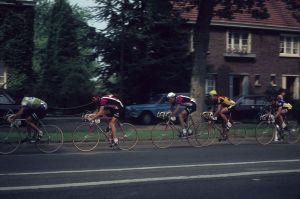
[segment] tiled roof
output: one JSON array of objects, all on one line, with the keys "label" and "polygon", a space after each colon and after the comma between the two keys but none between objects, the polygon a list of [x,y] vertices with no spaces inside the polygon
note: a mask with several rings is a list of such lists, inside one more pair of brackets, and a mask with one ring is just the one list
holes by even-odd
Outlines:
[{"label": "tiled roof", "polygon": [[[274,29],[279,28],[295,29],[300,30],[300,21],[293,17],[292,11],[287,9],[287,4],[279,0],[271,0],[266,2],[266,7],[270,16],[269,18],[265,19],[256,19],[251,16],[251,14],[245,12],[241,14],[234,14],[234,18],[232,20],[218,17],[219,16],[214,16],[212,20],[212,25],[238,25],[246,25],[250,27],[252,26],[259,27],[269,27]],[[195,22],[197,17],[197,9],[195,8],[190,11],[181,15],[187,19],[191,22]]]}]

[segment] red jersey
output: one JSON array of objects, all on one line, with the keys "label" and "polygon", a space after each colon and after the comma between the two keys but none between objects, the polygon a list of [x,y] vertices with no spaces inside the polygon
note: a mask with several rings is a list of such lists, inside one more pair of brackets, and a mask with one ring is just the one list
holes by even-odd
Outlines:
[{"label": "red jersey", "polygon": [[102,106],[107,107],[115,109],[123,109],[124,107],[124,106],[120,100],[112,95],[109,95],[101,97],[100,102],[99,100],[100,106]]},{"label": "red jersey", "polygon": [[194,102],[195,103],[196,103],[194,99],[187,96],[180,95],[176,97],[175,104],[183,105],[184,106],[192,106]]}]

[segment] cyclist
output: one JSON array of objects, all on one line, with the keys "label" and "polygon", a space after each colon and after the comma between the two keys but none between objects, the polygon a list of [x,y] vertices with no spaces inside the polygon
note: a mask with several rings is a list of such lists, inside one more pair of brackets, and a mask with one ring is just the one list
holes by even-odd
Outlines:
[{"label": "cyclist", "polygon": [[185,127],[185,122],[184,122],[187,118],[189,114],[190,114],[197,110],[196,109],[197,107],[196,102],[193,98],[187,97],[189,96],[179,95],[177,96],[175,93],[171,92],[167,94],[167,99],[168,101],[171,105],[170,109],[171,111],[171,119],[174,121],[176,119],[176,115],[179,111],[180,106],[185,106],[185,109],[179,113],[179,119],[180,125],[182,129],[182,135],[178,135],[184,137],[187,135],[187,131]]},{"label": "cyclist", "polygon": [[110,127],[112,133],[111,142],[111,146],[114,146],[118,144],[118,139],[116,135],[116,125],[117,119],[121,117],[120,116],[124,110],[124,106],[122,102],[116,97],[112,95],[106,95],[102,97],[96,96],[93,97],[93,101],[97,103],[99,107],[95,112],[89,119],[89,121],[92,121],[101,117],[106,116],[111,118],[109,122],[109,129]]},{"label": "cyclist", "polygon": [[28,138],[31,136],[31,128],[35,129],[38,133],[39,138],[43,136],[43,133],[37,126],[34,122],[34,120],[42,119],[46,116],[47,106],[46,102],[38,98],[34,97],[24,97],[21,102],[21,107],[17,113],[9,118],[10,122],[14,122],[17,118],[20,118],[25,119],[25,122],[27,126]]},{"label": "cyclist", "polygon": [[288,111],[288,110],[292,109],[292,105],[288,103],[285,102],[284,97],[286,94],[286,90],[282,88],[280,88],[278,92],[278,94],[275,100],[275,102],[272,102],[274,108],[276,113],[275,114],[275,120],[277,120],[279,122],[280,128],[285,129],[286,127],[286,125],[284,121],[284,116]]},{"label": "cyclist", "polygon": [[230,112],[230,110],[235,104],[235,102],[228,97],[224,96],[220,96],[218,95],[216,90],[212,90],[209,92],[210,100],[210,105],[211,103],[210,111],[214,113],[213,115],[213,119],[216,120],[217,120],[217,116],[220,116],[223,120],[225,123],[227,128],[229,129],[232,125],[226,115],[226,114]]}]

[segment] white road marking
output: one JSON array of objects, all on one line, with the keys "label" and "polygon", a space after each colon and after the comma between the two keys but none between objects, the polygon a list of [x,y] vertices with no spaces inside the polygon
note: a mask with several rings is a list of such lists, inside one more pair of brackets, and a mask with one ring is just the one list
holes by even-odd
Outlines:
[{"label": "white road marking", "polygon": [[11,176],[32,175],[37,175],[58,174],[79,173],[101,172],[111,172],[124,171],[145,170],[163,169],[178,168],[185,168],[200,167],[221,166],[243,165],[254,164],[276,163],[283,163],[300,162],[300,159],[291,159],[289,160],[273,160],[261,161],[241,162],[221,163],[200,164],[196,164],[178,165],[161,166],[143,167],[123,168],[107,169],[103,169],[83,170],[73,170],[55,171],[35,172],[28,172],[8,173],[0,173],[0,176]]},{"label": "white road marking", "polygon": [[132,179],[131,179],[104,181],[87,182],[77,183],[58,184],[44,185],[24,186],[4,187],[0,187],[0,191],[11,191],[30,190],[45,189],[68,188],[76,187],[97,186],[103,185],[124,184],[138,183],[155,182],[163,181],[184,180],[206,179],[217,178],[225,178],[232,177],[247,176],[258,175],[279,174],[296,173],[300,173],[300,169],[296,169],[292,170],[281,170],[265,171],[245,172],[233,173],[219,174],[205,175],[185,176],[163,177],[152,178]]}]

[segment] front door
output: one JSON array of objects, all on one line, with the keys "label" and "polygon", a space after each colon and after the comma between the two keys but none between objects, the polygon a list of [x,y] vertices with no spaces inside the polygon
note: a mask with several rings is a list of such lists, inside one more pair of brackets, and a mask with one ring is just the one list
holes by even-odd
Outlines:
[{"label": "front door", "polygon": [[230,83],[229,87],[230,94],[229,92],[230,98],[232,98],[243,95],[248,95],[249,93],[249,76],[247,75],[231,75],[230,78]]},{"label": "front door", "polygon": [[294,75],[286,75],[282,76],[282,88],[286,89],[291,95],[293,98],[294,99],[300,99],[300,76]]}]

